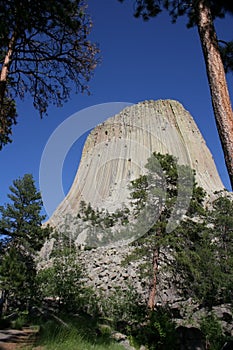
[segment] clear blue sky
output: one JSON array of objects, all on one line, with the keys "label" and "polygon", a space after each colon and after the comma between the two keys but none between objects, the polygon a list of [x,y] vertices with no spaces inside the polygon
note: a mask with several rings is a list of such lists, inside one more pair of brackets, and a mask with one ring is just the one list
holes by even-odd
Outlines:
[{"label": "clear blue sky", "polygon": [[[72,114],[87,107],[101,103],[122,101],[134,103],[148,99],[175,99],[181,102],[188,111],[192,114],[214,157],[219,173],[226,188],[230,187],[214,119],[205,69],[197,28],[186,29],[186,17],[179,19],[177,24],[172,24],[168,15],[164,13],[146,23],[133,17],[133,2],[128,0],[123,5],[116,0],[89,0],[89,11],[94,23],[90,39],[98,43],[101,50],[102,62],[95,71],[94,76],[90,83],[91,96],[73,94],[70,101],[59,109],[52,107],[48,110],[48,116],[41,120],[37,112],[33,109],[30,97],[26,98],[23,102],[18,102],[18,123],[13,130],[13,143],[6,146],[0,153],[0,204],[4,204],[7,200],[8,189],[14,179],[21,177],[26,173],[32,173],[39,188],[39,167],[42,153],[48,139],[57,126]],[[80,145],[76,144],[68,155],[63,168],[64,189],[67,193],[76,172],[80,155]],[[233,36],[232,26],[233,18],[229,17],[217,21],[216,26],[219,39],[232,40]],[[233,101],[233,75],[228,75],[228,81],[231,97]]]}]

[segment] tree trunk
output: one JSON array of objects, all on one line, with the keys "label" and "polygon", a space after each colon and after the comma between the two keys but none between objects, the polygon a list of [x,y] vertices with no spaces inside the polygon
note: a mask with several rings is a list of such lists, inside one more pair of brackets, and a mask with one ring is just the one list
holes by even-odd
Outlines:
[{"label": "tree trunk", "polygon": [[1,291],[0,306],[0,317],[2,317],[2,315],[6,314],[8,305],[8,298],[7,300],[9,292],[3,289]]},{"label": "tree trunk", "polygon": [[9,41],[8,49],[5,56],[4,61],[1,68],[0,77],[0,151],[2,146],[8,142],[11,142],[8,135],[11,134],[11,128],[13,124],[16,124],[16,111],[14,106],[14,102],[11,98],[7,98],[7,81],[9,73],[16,42],[16,33],[13,33],[11,38]]},{"label": "tree trunk", "polygon": [[151,283],[149,294],[148,304],[148,308],[152,311],[154,310],[155,306],[155,300],[157,288],[157,280],[158,266],[159,252],[159,248],[155,248],[153,254],[153,260],[152,264],[153,272],[153,277]]},{"label": "tree trunk", "polygon": [[226,164],[229,175],[232,188],[233,188],[233,114],[224,68],[220,54],[216,32],[214,26],[210,8],[207,0],[200,0],[197,7],[198,21],[197,25],[205,61],[207,74],[210,88],[213,108],[218,131],[224,154]]},{"label": "tree trunk", "polygon": [[12,57],[14,51],[16,40],[16,35],[17,34],[13,33],[8,46],[8,50],[5,56],[0,75],[0,106],[2,106],[3,102],[5,97],[7,84],[7,80],[9,73]]}]

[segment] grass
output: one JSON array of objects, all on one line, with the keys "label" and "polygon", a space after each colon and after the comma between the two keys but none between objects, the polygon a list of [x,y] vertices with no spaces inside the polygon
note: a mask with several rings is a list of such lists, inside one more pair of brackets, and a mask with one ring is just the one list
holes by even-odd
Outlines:
[{"label": "grass", "polygon": [[[64,321],[68,323],[69,327],[67,328],[63,326],[59,325],[53,320],[46,321],[41,323],[41,328],[38,340],[36,345],[41,346],[46,350],[114,350],[124,350],[124,347],[118,344],[112,340],[108,334],[101,335],[97,331],[97,325],[96,320],[90,318],[80,317],[75,318],[75,317],[70,318]],[[64,317],[61,318],[64,320]]]}]

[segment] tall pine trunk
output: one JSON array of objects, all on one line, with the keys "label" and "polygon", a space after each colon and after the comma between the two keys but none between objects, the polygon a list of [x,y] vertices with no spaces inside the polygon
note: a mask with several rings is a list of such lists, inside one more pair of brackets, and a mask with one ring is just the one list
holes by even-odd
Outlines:
[{"label": "tall pine trunk", "polygon": [[11,134],[11,130],[12,124],[16,124],[16,111],[14,105],[14,101],[7,96],[7,82],[12,61],[12,57],[14,52],[16,41],[16,35],[14,32],[9,42],[7,51],[5,55],[4,61],[1,68],[0,77],[0,151],[3,144],[6,144],[7,142],[11,142],[8,135]]},{"label": "tall pine trunk", "polygon": [[154,310],[155,306],[155,301],[157,289],[157,281],[158,267],[159,253],[159,249],[160,248],[156,247],[153,252],[152,271],[153,275],[150,287],[149,293],[148,304],[148,308],[152,311]]},{"label": "tall pine trunk", "polygon": [[214,113],[218,131],[224,154],[226,164],[232,188],[233,188],[233,114],[224,68],[220,54],[216,32],[214,26],[210,8],[208,5],[208,1],[204,0],[200,0],[197,7],[198,17],[198,21],[197,25],[205,61],[207,74],[209,83]]},{"label": "tall pine trunk", "polygon": [[8,49],[5,55],[4,62],[3,62],[0,74],[0,106],[2,106],[4,99],[6,96],[7,81],[9,73],[10,67],[15,46],[16,42],[16,35],[17,34],[13,33],[11,39],[9,40]]}]

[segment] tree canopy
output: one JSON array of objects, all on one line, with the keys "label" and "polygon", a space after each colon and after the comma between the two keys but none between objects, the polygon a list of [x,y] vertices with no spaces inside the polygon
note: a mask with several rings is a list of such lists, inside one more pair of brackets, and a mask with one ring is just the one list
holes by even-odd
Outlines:
[{"label": "tree canopy", "polygon": [[25,94],[30,94],[33,100],[34,107],[38,110],[41,117],[45,114],[50,103],[59,106],[68,100],[71,91],[81,92],[88,91],[88,82],[98,61],[97,54],[99,49],[87,39],[93,24],[86,12],[86,0],[52,0],[48,1],[44,0],[35,1],[27,0],[20,1],[12,0],[9,1],[0,1],[0,98],[0,149],[7,143],[11,141],[12,126],[16,123],[17,112],[16,107],[16,98],[24,99]]},{"label": "tree canopy", "polygon": [[38,252],[42,247],[51,230],[49,227],[42,228],[42,220],[46,217],[40,214],[42,207],[42,202],[40,193],[36,189],[33,178],[31,174],[27,174],[22,178],[15,180],[10,188],[11,193],[8,196],[12,202],[0,207],[0,232],[5,234],[1,237],[2,243],[0,269],[1,280],[0,282],[1,288],[4,292],[9,303],[22,308],[38,296],[36,289],[36,264],[35,259]]},{"label": "tree canopy", "polygon": [[[199,1],[195,1],[193,0],[189,1],[165,0],[134,0],[135,7],[134,16],[137,17],[141,17],[145,20],[149,20],[151,17],[155,17],[164,9],[168,10],[170,15],[172,16],[173,21],[176,21],[178,17],[186,14],[189,19],[188,26],[192,26],[197,24],[196,17],[197,19],[197,6]],[[217,17],[224,17],[227,11],[233,13],[233,4],[227,0],[207,0],[208,5],[210,6],[213,19]],[[126,0],[117,0],[123,2]]]}]

